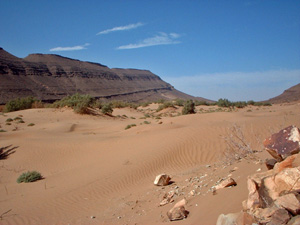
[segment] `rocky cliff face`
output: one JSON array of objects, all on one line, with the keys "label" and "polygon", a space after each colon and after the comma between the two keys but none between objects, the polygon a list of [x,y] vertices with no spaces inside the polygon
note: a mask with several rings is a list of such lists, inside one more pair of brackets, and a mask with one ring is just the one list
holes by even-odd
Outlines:
[{"label": "rocky cliff face", "polygon": [[85,62],[64,57],[58,55],[36,54],[32,54],[22,59],[14,56],[0,48],[0,104],[5,103],[11,99],[27,96],[33,96],[45,101],[53,101],[75,93],[89,94],[94,97],[109,99],[117,99],[131,101],[140,101],[162,99],[170,99],[181,98],[186,99],[195,97],[187,95],[176,90],[169,84],[160,79],[161,78],[147,70],[125,69],[111,69],[106,66],[97,63]]}]

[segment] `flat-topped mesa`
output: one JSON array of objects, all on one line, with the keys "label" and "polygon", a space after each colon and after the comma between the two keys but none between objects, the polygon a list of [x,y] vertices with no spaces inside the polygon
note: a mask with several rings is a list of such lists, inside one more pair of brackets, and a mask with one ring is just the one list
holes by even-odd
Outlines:
[{"label": "flat-topped mesa", "polygon": [[[93,97],[113,100],[140,101],[152,101],[160,99],[164,99],[169,100],[178,98],[187,99],[197,99],[194,97],[180,92],[176,90],[169,84],[164,81],[158,76],[147,70],[129,69],[112,69],[102,64],[90,62],[86,62],[52,54],[31,54],[23,59],[12,55],[1,48],[0,51],[0,104],[4,104],[10,100],[15,98],[27,96],[32,96],[44,101],[54,101],[75,93],[88,94]],[[200,100],[207,100],[202,98],[196,98]]]}]

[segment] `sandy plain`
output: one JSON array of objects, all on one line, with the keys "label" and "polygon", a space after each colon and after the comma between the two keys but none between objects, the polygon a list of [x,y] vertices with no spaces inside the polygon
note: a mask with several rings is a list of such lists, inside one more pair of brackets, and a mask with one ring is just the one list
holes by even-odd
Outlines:
[{"label": "sandy plain", "polygon": [[[242,209],[242,201],[246,199],[248,193],[246,184],[247,176],[258,170],[265,170],[264,160],[271,157],[263,150],[262,141],[273,133],[289,125],[300,126],[300,102],[263,107],[250,106],[230,112],[218,111],[218,107],[204,106],[197,107],[197,113],[193,115],[177,116],[181,109],[164,109],[159,117],[155,111],[158,105],[153,104],[145,108],[141,107],[137,110],[127,108],[114,110],[112,117],[75,114],[71,109],[32,109],[8,113],[0,114],[0,129],[7,131],[0,133],[0,146],[8,155],[0,160],[0,224],[10,225],[27,224],[171,224],[215,224],[219,215],[223,213],[237,212]],[[257,152],[254,159],[246,158],[227,166],[221,153],[228,148],[223,137],[229,137],[232,126],[237,126],[243,132],[245,139]],[[186,209],[190,212],[187,219],[174,222],[169,221],[166,214],[174,204],[183,198],[187,199]],[[44,179],[31,183],[18,184],[16,180],[20,174],[29,170],[35,170],[41,173]],[[210,189],[220,179],[230,175],[236,180],[237,186],[220,190],[214,195]],[[172,176],[172,183],[164,187],[153,186],[154,177],[161,173],[166,173]],[[164,194],[172,190],[176,191],[173,202],[163,206],[159,206]],[[19,124],[13,121],[11,125],[6,125],[6,119],[21,116],[25,122]],[[125,130],[128,124],[137,124],[132,128]],[[34,122],[34,126],[27,125]]]}]

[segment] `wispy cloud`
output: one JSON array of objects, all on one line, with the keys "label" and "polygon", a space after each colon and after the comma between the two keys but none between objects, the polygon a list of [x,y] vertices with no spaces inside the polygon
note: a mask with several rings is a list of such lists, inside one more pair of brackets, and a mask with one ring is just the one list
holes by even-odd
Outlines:
[{"label": "wispy cloud", "polygon": [[70,47],[59,47],[51,48],[50,51],[71,51],[80,50],[87,49],[85,48],[91,44],[88,43],[86,43],[83,45],[74,46]]},{"label": "wispy cloud", "polygon": [[140,23],[125,25],[127,26],[122,26],[116,27],[109,29],[98,32],[96,35],[108,34],[109,33],[117,31],[122,31],[134,29],[136,28],[144,25],[143,23],[139,22]]},{"label": "wispy cloud", "polygon": [[147,38],[137,43],[120,46],[117,49],[121,50],[126,49],[132,49],[146,47],[160,45],[164,45],[177,44],[181,42],[175,39],[178,39],[180,36],[180,34],[174,33],[169,33],[169,34],[162,32],[159,33],[159,34],[153,37],[149,38]]},{"label": "wispy cloud", "polygon": [[214,100],[218,100],[220,98],[226,98],[233,101],[246,100],[253,100],[257,101],[264,100],[274,97],[282,93],[286,89],[299,83],[300,83],[300,69],[296,70],[277,70],[253,72],[232,72],[224,73],[204,74],[192,76],[186,76],[170,78],[165,78],[163,79],[175,86],[179,90],[189,94]]}]

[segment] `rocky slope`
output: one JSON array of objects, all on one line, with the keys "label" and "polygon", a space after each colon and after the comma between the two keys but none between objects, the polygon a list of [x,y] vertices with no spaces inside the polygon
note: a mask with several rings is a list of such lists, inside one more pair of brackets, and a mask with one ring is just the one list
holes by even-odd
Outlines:
[{"label": "rocky slope", "polygon": [[[193,97],[178,91],[169,84],[165,82],[158,76],[146,70],[126,69],[111,69],[106,66],[97,63],[85,62],[64,57],[58,55],[38,54],[32,54],[22,59],[14,56],[0,48],[0,104],[5,103],[11,99],[27,96],[33,96],[44,101],[53,101],[75,93],[89,94],[94,97],[108,99],[115,99],[131,101],[141,101],[163,99],[174,99],[176,98],[189,99]],[[198,98],[200,101],[205,99]]]},{"label": "rocky slope", "polygon": [[272,103],[283,103],[287,102],[300,101],[300,83],[286,90],[280,95],[276,97],[269,99],[268,101]]}]

